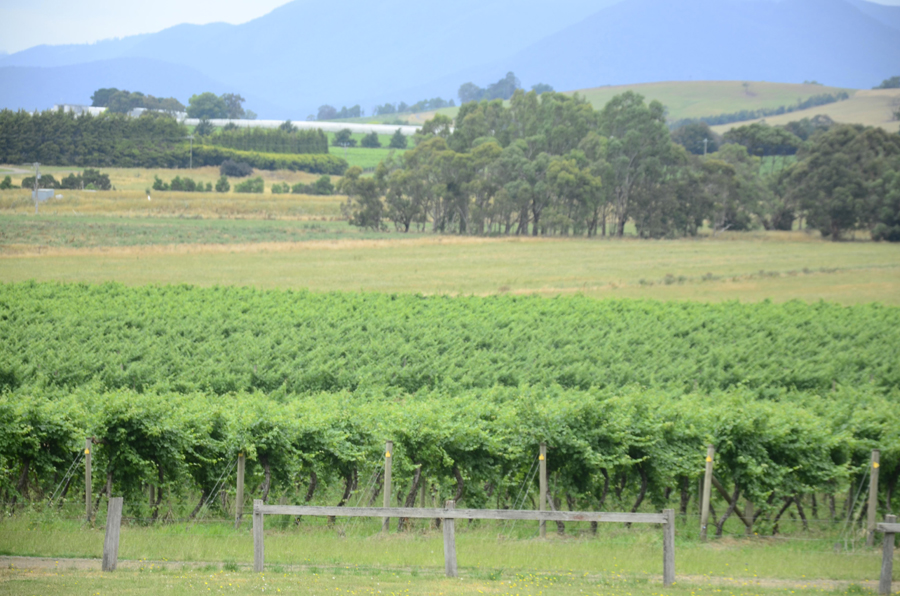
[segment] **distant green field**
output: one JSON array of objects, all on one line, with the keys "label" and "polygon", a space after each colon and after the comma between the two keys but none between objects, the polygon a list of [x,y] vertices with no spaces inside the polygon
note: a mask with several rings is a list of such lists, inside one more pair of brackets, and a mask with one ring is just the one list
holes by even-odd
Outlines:
[{"label": "distant green field", "polygon": [[819,85],[732,81],[681,81],[605,87],[573,91],[589,100],[596,109],[601,109],[612,97],[630,90],[641,94],[648,100],[658,100],[667,107],[669,120],[707,116],[746,110],[754,110],[762,108],[776,108],[783,105],[791,105],[815,95],[830,94],[846,91],[852,94],[854,90]]},{"label": "distant green field", "polygon": [[[791,105],[815,95],[837,93],[844,90],[853,96],[856,90],[810,84],[799,84],[741,81],[676,81],[628,85],[599,87],[565,92],[578,94],[588,99],[597,110],[601,109],[615,96],[630,90],[642,94],[648,101],[657,99],[667,107],[669,120],[701,117],[733,112]],[[412,124],[421,124],[439,113],[454,117],[458,111],[458,107],[414,114],[392,115],[388,118],[400,118]],[[368,122],[382,122],[386,117],[372,117],[357,120]],[[804,117],[798,112],[780,117],[792,120]],[[827,113],[832,106],[819,106],[815,113]],[[858,121],[835,118],[840,121]],[[868,124],[868,118],[859,122]]]}]

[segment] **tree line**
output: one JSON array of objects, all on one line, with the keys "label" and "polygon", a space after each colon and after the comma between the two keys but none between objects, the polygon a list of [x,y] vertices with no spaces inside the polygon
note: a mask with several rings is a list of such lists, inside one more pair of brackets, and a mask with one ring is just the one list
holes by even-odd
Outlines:
[{"label": "tree line", "polygon": [[[340,176],[348,166],[342,157],[327,154],[327,139],[321,131],[271,131],[232,129],[198,139],[191,146],[187,127],[168,115],[157,112],[146,112],[135,119],[124,114],[106,113],[97,116],[50,110],[33,114],[23,111],[1,110],[0,115],[0,163],[23,163],[38,162],[48,165],[108,167],[186,168],[190,166],[220,165],[227,160],[244,162],[257,169],[285,169]],[[255,143],[256,150],[249,151],[213,144],[218,142],[235,145]],[[317,153],[273,153],[268,150],[292,148],[314,151]]]},{"label": "tree line", "polygon": [[[390,223],[399,231],[420,230],[458,234],[573,235],[624,235],[627,222],[634,222],[638,236],[650,238],[693,236],[706,225],[712,230],[791,229],[799,220],[836,240],[856,229],[869,230],[876,239],[900,240],[899,188],[896,172],[900,171],[900,136],[874,128],[797,123],[796,131],[811,134],[805,142],[788,129],[757,123],[727,132],[720,146],[706,147],[707,155],[697,155],[697,134],[676,144],[684,135],[669,132],[663,105],[630,91],[615,97],[599,112],[580,96],[517,91],[506,106],[499,100],[464,103],[455,121],[440,114],[425,124],[415,138],[415,148],[381,163],[370,181],[351,167],[340,187],[349,197],[347,214],[353,225],[382,230]],[[762,157],[796,153],[796,163],[767,174],[762,171]]]}]

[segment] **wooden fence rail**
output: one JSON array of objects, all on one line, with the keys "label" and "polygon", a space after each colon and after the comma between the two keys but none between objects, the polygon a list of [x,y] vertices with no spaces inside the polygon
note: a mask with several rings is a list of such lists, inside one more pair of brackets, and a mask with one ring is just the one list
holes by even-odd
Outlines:
[{"label": "wooden fence rail", "polygon": [[265,515],[356,517],[372,517],[389,518],[393,517],[437,519],[445,520],[444,526],[445,566],[448,577],[456,577],[456,560],[454,526],[446,520],[468,519],[536,521],[544,523],[548,521],[634,523],[660,524],[664,526],[663,556],[664,568],[664,584],[669,587],[675,580],[674,538],[675,534],[675,514],[673,509],[667,509],[661,514],[640,513],[513,510],[455,509],[453,501],[448,501],[446,508],[409,508],[391,507],[369,508],[269,505],[255,499],[253,509],[254,570],[261,573],[264,568],[264,548],[263,527]]}]

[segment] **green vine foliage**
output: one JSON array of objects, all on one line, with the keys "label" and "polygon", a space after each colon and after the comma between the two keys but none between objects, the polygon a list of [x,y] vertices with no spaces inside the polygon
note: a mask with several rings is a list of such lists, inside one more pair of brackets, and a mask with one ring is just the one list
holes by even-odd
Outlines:
[{"label": "green vine foliage", "polygon": [[[317,486],[336,503],[349,486],[347,504],[356,504],[377,481],[386,439],[393,441],[395,491],[402,501],[412,494],[412,480],[418,469],[435,499],[457,498],[468,507],[532,507],[538,444],[547,442],[551,494],[581,509],[628,510],[678,506],[702,476],[707,443],[717,447],[716,475],[725,487],[754,503],[760,525],[789,498],[807,494],[835,494],[861,482],[872,449],[881,449],[883,506],[900,472],[900,395],[895,347],[900,344],[900,310],[876,305],[841,307],[824,303],[698,304],[507,297],[461,298],[268,291],[245,288],[140,287],[24,283],[0,285],[0,489],[6,501],[50,495],[89,437],[94,437],[94,495],[102,492],[109,480],[112,493],[124,495],[134,515],[157,516],[160,503],[147,503],[145,485],[154,485],[188,514],[209,498],[240,452],[247,457],[247,489],[254,497],[299,502]],[[69,490],[84,490],[77,474]]]}]

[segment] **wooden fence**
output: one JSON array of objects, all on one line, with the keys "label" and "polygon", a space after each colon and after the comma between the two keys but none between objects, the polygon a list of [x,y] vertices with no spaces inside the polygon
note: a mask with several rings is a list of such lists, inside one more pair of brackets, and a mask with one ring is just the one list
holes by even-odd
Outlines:
[{"label": "wooden fence", "polygon": [[666,587],[675,582],[675,557],[674,548],[675,526],[675,514],[673,509],[668,509],[659,514],[649,513],[620,513],[560,511],[463,509],[455,509],[454,500],[447,501],[444,509],[401,508],[397,507],[361,508],[269,505],[260,500],[254,500],[253,513],[254,570],[261,573],[264,568],[264,515],[271,515],[354,517],[411,518],[439,519],[443,520],[445,568],[448,577],[457,577],[454,519],[467,519],[537,521],[544,525],[547,521],[637,523],[661,524],[664,530],[663,553],[663,580]]}]

